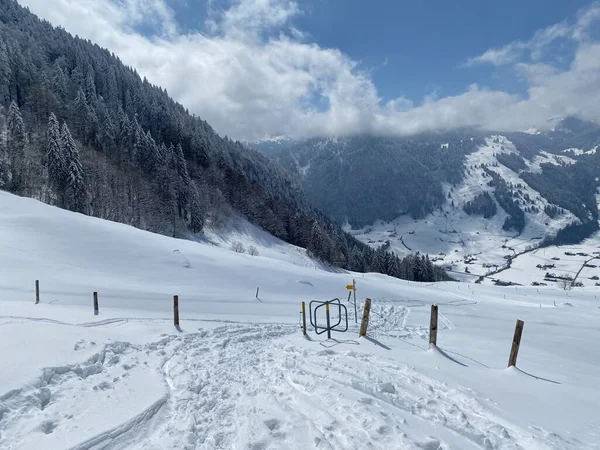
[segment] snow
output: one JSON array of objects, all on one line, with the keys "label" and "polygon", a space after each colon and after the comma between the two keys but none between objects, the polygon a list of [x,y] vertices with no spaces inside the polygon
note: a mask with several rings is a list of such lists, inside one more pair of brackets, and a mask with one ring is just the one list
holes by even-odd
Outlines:
[{"label": "snow", "polygon": [[551,153],[544,151],[540,151],[539,154],[534,157],[533,161],[527,161],[528,166],[531,172],[536,173],[541,173],[542,169],[540,165],[545,164],[561,165],[568,164],[574,164],[576,160],[568,156],[564,155],[559,155]]},{"label": "snow", "polygon": [[587,151],[580,149],[574,148],[570,148],[563,150],[563,153],[570,153],[576,156],[586,155],[590,155],[595,154],[598,147],[598,146],[595,147]]},{"label": "snow", "polygon": [[[501,287],[462,283],[416,284],[379,275],[328,271],[308,261],[306,254],[243,223],[225,233],[207,233],[212,244],[178,240],[67,212],[0,192],[0,244],[5,256],[0,263],[0,449],[113,449],[216,448],[275,449],[318,448],[341,449],[439,448],[540,449],[599,448],[600,436],[597,341],[600,313],[596,287],[587,287],[564,292],[552,287]],[[347,298],[345,287],[355,278],[360,306],[366,296],[373,299],[368,338],[358,338],[353,307],[349,307],[349,332],[334,332],[331,340],[310,330],[308,339],[303,338],[298,326],[301,301]],[[505,369],[516,319],[525,321],[517,369]],[[428,347],[429,308],[434,301],[439,307],[438,347]],[[261,245],[259,257],[229,251],[229,243],[236,240]],[[172,297],[179,294],[181,332],[172,327]],[[91,292],[99,291],[100,315],[93,316]],[[41,303],[34,305],[34,279],[40,279]],[[254,296],[260,285],[260,301]]]},{"label": "snow", "polygon": [[563,153],[571,153],[577,156],[579,156],[585,153],[585,151],[577,148],[569,148],[564,150],[563,149]]},{"label": "snow", "polygon": [[[586,286],[595,286],[596,282],[600,283],[600,233],[596,232],[580,244],[564,246],[552,246],[536,250],[521,256],[515,260],[510,269],[497,275],[500,280],[510,280],[519,284],[530,285],[535,282],[543,283],[560,288],[560,283],[556,281],[549,281],[544,279],[547,272],[560,276],[567,276],[573,278],[579,273],[577,280],[581,282]],[[543,268],[548,265],[555,266]],[[592,278],[598,276],[598,280]]]},{"label": "snow", "polygon": [[[205,230],[205,236],[209,243],[229,250],[234,242],[239,242],[243,244],[246,254],[250,246],[254,246],[258,251],[257,257],[263,257],[272,258],[291,263],[295,265],[314,268],[316,266],[321,267],[321,264],[308,257],[305,249],[291,245],[279,239],[250,223],[244,219],[239,217],[232,220],[225,226],[223,226],[219,229],[209,229]],[[181,256],[181,260],[184,265],[190,262],[177,250]]]}]

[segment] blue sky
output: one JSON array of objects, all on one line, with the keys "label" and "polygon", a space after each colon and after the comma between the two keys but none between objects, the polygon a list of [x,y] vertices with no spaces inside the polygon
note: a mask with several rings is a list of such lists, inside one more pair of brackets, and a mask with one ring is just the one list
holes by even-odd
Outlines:
[{"label": "blue sky", "polygon": [[46,0],[18,0],[37,14],[111,50],[152,82],[166,88],[181,103],[213,125],[220,133],[242,139],[255,139],[283,134],[301,136],[367,133],[391,135],[471,125],[500,130],[544,127],[550,118],[574,114],[590,120],[600,120],[600,3],[580,0],[475,1],[317,0],[68,0],[53,3]]},{"label": "blue sky", "polygon": [[[306,40],[327,48],[338,48],[360,64],[360,69],[370,71],[382,99],[389,100],[401,95],[416,101],[432,94],[440,96],[455,95],[474,82],[494,88],[523,94],[526,86],[509,73],[500,74],[486,66],[464,68],[463,64],[468,58],[483,53],[487,48],[498,47],[515,40],[528,40],[536,31],[573,16],[582,8],[593,3],[588,0],[539,0],[491,2],[478,0],[444,1],[350,0],[310,0],[299,2],[300,14],[293,19],[294,26],[306,33]],[[170,0],[177,22],[184,30],[206,32],[204,24],[207,17],[207,0]]]}]

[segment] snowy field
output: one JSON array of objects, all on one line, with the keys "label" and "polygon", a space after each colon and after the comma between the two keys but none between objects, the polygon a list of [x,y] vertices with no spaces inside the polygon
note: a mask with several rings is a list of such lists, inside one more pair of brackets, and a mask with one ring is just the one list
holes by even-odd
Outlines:
[{"label": "snowy field", "polygon": [[[566,293],[552,286],[505,288],[464,283],[415,284],[375,274],[357,274],[326,271],[310,261],[303,251],[246,226],[230,235],[210,235],[211,244],[178,240],[67,212],[0,192],[0,414],[0,449],[539,449],[600,449],[599,372],[600,301],[594,299],[598,288],[586,287]],[[303,338],[299,328],[300,301],[342,298],[351,315],[348,333],[334,333],[332,341],[311,331],[309,340]],[[353,308],[346,300],[345,286],[355,278],[360,305],[367,296],[373,299],[368,339],[358,338]],[[525,321],[518,368],[506,369],[516,319]],[[438,348],[427,349],[430,304],[440,305]],[[260,255],[236,254],[228,249],[231,239],[257,246]],[[181,332],[173,328],[172,295],[180,296]],[[93,315],[92,291],[99,293],[100,315]],[[35,306],[34,280],[40,279],[41,303]]]}]

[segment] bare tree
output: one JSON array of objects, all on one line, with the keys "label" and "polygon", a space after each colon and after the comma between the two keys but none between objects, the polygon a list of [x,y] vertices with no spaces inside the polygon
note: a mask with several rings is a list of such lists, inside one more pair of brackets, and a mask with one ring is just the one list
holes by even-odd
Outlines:
[{"label": "bare tree", "polygon": [[571,285],[572,281],[567,275],[563,275],[563,276],[559,281],[559,285],[561,288],[562,289],[566,291],[571,289]]},{"label": "bare tree", "polygon": [[252,256],[258,256],[259,254],[258,250],[255,246],[251,245],[248,248],[248,253]]},{"label": "bare tree", "polygon": [[245,252],[245,248],[243,244],[241,242],[237,241],[236,241],[231,244],[231,250],[237,253],[243,253]]}]

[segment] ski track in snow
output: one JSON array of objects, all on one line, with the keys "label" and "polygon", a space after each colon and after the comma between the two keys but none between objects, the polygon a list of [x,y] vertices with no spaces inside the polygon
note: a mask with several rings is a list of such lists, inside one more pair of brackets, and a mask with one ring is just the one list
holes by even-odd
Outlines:
[{"label": "ski track in snow", "polygon": [[[548,448],[535,439],[531,431],[525,431],[503,421],[477,400],[470,389],[452,387],[419,373],[407,365],[332,344],[329,348],[305,346],[290,339],[298,327],[290,325],[227,324],[192,334],[169,335],[154,343],[136,346],[125,342],[111,343],[84,363],[44,369],[38,380],[0,397],[0,448],[36,448],[36,435],[72,431],[77,428],[75,416],[79,398],[93,392],[102,393],[117,389],[135,368],[161,377],[165,394],[115,426],[71,445],[70,450],[107,449],[226,449],[241,448],[255,450],[291,448],[344,449],[442,448],[478,448],[493,449]],[[411,308],[387,304],[383,315],[391,319],[373,331],[392,336],[423,339],[425,330],[405,325]],[[547,442],[563,449],[565,443],[559,436],[544,436]],[[440,315],[442,328],[452,329],[452,323]],[[23,444],[16,447],[4,446],[1,441]]]},{"label": "ski track in snow", "polygon": [[[40,432],[46,435],[57,435],[57,442],[67,442],[66,436],[71,433],[77,433],[86,426],[82,420],[81,409],[87,401],[98,402],[110,397],[110,392],[124,384],[132,391],[131,386],[140,376],[144,377],[151,366],[148,352],[144,353],[142,347],[125,342],[115,342],[109,344],[82,363],[45,368],[39,378],[21,388],[9,392],[0,397],[0,449],[25,448],[40,448],[37,439]],[[101,436],[96,437],[72,448],[79,449],[95,448],[95,443],[104,441],[135,427],[140,422],[147,420],[159,410],[166,399],[162,397],[138,415]],[[76,351],[97,344],[80,341],[75,346]],[[3,445],[3,441],[16,443],[16,447]]]}]

